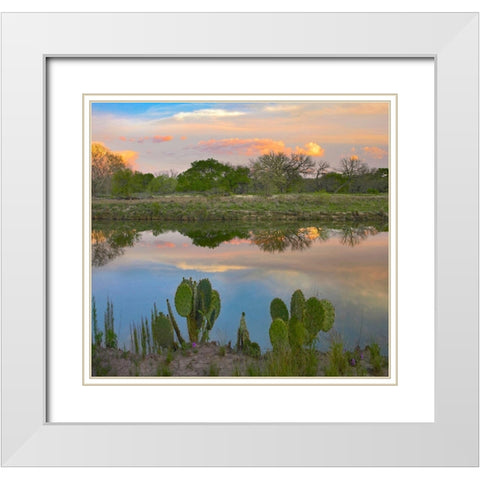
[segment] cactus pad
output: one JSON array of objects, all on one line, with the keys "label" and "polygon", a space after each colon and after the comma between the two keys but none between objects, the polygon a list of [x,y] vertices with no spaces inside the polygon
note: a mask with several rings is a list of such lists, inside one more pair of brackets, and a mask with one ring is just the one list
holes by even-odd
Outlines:
[{"label": "cactus pad", "polygon": [[270,306],[270,312],[272,320],[274,320],[278,318],[284,321],[284,322],[288,322],[288,320],[289,316],[287,307],[283,301],[279,298],[274,298],[271,303]]},{"label": "cactus pad", "polygon": [[193,294],[192,289],[187,282],[183,281],[178,287],[175,296],[175,306],[177,311],[179,315],[185,317],[190,314],[193,304]]}]

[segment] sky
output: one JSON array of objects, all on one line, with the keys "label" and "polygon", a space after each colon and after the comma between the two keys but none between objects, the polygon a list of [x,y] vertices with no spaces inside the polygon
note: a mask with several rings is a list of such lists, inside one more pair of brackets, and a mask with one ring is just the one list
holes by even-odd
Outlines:
[{"label": "sky", "polygon": [[162,102],[110,102],[92,103],[92,142],[100,142],[111,150],[120,154],[131,168],[146,173],[156,173],[172,171],[180,173],[190,167],[191,162],[211,158],[233,165],[248,165],[249,161],[269,152],[300,153],[310,155],[313,160],[327,161],[333,170],[338,168],[342,158],[353,157],[365,162],[371,167],[388,167],[388,102],[341,102],[192,102],[184,103]]}]

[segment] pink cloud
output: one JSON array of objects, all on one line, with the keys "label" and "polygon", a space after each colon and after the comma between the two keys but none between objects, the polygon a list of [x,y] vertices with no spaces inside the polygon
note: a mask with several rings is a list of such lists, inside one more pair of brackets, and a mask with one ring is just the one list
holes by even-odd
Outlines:
[{"label": "pink cloud", "polygon": [[160,143],[170,141],[173,139],[173,136],[163,136],[157,135],[152,138],[153,143]]},{"label": "pink cloud", "polygon": [[200,141],[199,144],[202,148],[202,150],[209,152],[219,152],[227,154],[237,154],[252,155],[265,154],[271,151],[280,152],[285,151],[286,148],[284,142],[280,141],[275,141],[271,139],[257,139],[259,138],[249,139],[230,138],[218,140],[214,139],[206,141]]},{"label": "pink cloud", "polygon": [[249,139],[230,138],[221,140],[211,139],[207,141],[200,141],[199,144],[203,151],[227,154],[241,154],[250,156],[267,154],[271,152],[282,152],[287,154],[294,153],[303,154],[311,156],[323,156],[325,152],[321,146],[313,142],[309,142],[302,147],[296,146],[295,150],[286,146],[284,142],[280,140],[276,140],[265,138],[261,139],[257,138]]},{"label": "pink cloud", "polygon": [[182,136],[181,135],[180,140],[185,140],[188,138],[186,136]]},{"label": "pink cloud", "polygon": [[374,159],[380,160],[387,156],[388,152],[385,150],[381,148],[377,147],[370,147],[366,146],[361,149],[370,157]]},{"label": "pink cloud", "polygon": [[127,141],[127,138],[125,136],[121,136],[118,138],[122,141]]}]

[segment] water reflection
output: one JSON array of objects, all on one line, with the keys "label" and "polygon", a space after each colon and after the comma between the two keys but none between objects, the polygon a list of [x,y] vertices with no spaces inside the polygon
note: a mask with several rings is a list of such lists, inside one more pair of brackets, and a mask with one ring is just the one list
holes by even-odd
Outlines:
[{"label": "water reflection", "polygon": [[310,248],[314,242],[320,242],[339,235],[340,244],[352,247],[357,246],[369,236],[378,234],[379,230],[376,226],[343,225],[339,228],[331,228],[327,226],[306,226],[302,224],[281,223],[274,226],[260,223],[253,225],[236,224],[219,222],[213,223],[180,222],[176,223],[170,222],[159,224],[136,224],[132,226],[109,223],[94,222],[92,234],[92,266],[104,266],[120,255],[125,254],[125,247],[131,247],[139,240],[141,231],[151,231],[154,236],[158,236],[170,231],[177,231],[192,240],[193,245],[211,249],[217,248],[222,244],[237,241],[247,240],[264,252],[275,253],[281,253],[288,250],[295,251],[301,251]]},{"label": "water reflection", "polygon": [[376,228],[372,226],[364,227],[366,226],[354,227],[350,225],[345,225],[341,230],[341,236],[340,240],[342,244],[350,247],[354,247],[360,244],[361,241],[366,239],[369,235],[376,235],[378,232]]},{"label": "water reflection", "polygon": [[[222,311],[212,332],[211,340],[234,341],[241,313],[245,310],[250,335],[264,350],[270,348],[268,333],[270,322],[269,306],[272,299],[278,296],[288,303],[293,291],[299,288],[307,295],[330,299],[336,310],[335,329],[343,335],[349,348],[377,341],[385,348],[388,337],[388,233],[379,231],[377,227],[355,225],[307,226],[303,224],[249,224],[177,224],[171,223],[152,226],[148,224],[94,224],[92,235],[92,294],[96,299],[99,319],[103,318],[103,307],[109,297],[115,305],[115,317],[119,331],[119,344],[129,341],[129,325],[139,323],[142,316],[148,316],[155,302],[161,311],[166,311],[166,299],[173,301],[176,288],[183,277],[202,278],[207,277],[222,297]],[[329,346],[325,338],[321,348]]]},{"label": "water reflection", "polygon": [[97,267],[103,266],[124,253],[126,247],[132,247],[140,237],[140,233],[135,230],[128,227],[123,227],[119,226],[114,229],[107,229],[94,226],[91,233],[91,244],[92,266]]}]

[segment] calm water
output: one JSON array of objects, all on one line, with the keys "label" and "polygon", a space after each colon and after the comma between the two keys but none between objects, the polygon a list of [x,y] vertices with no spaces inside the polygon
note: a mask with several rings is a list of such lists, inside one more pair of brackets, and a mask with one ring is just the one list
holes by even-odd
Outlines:
[{"label": "calm water", "polygon": [[[271,348],[268,333],[270,323],[269,304],[274,297],[281,297],[288,306],[292,292],[300,287],[307,298],[313,295],[330,300],[336,309],[336,317],[333,329],[341,335],[347,348],[352,348],[358,343],[361,347],[376,340],[386,353],[388,334],[388,232],[379,232],[373,227],[357,227],[327,228],[311,225],[279,225],[191,224],[145,225],[127,226],[120,223],[104,225],[94,223],[92,237],[92,293],[96,302],[99,324],[103,327],[103,317],[108,297],[113,302],[115,322],[120,347],[130,348],[129,327],[144,317],[149,318],[154,301],[160,311],[167,312],[166,299],[170,299],[172,306],[176,289],[183,277],[191,277],[196,280],[208,277],[221,298],[221,312],[211,333],[211,339],[234,344],[241,313],[245,312],[251,340],[259,343],[263,351]],[[186,319],[176,314],[177,322],[187,339]],[[320,333],[320,348],[327,348],[329,334]]]}]

